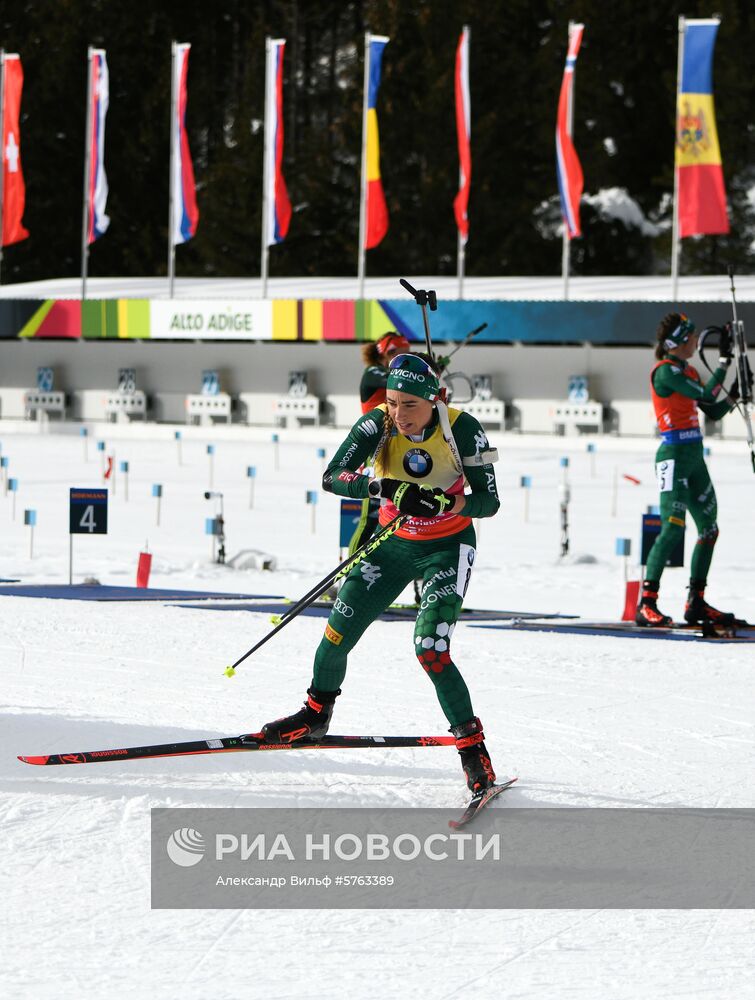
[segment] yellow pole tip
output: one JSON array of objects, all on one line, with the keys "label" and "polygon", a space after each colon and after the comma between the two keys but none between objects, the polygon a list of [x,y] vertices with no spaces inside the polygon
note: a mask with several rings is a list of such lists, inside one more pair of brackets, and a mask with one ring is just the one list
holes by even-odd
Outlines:
[{"label": "yellow pole tip", "polygon": [[235,676],[236,672],[235,668],[229,666],[225,669],[224,673],[227,677],[231,678],[231,677]]},{"label": "yellow pole tip", "polygon": [[282,616],[277,614],[273,614],[275,615],[271,615],[270,620],[272,624],[276,625],[280,624],[281,620],[282,620]]}]

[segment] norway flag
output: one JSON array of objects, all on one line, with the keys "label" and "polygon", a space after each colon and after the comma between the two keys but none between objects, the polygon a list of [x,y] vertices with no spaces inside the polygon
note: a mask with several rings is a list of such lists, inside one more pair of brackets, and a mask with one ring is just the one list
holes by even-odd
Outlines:
[{"label": "norway flag", "polygon": [[582,39],[584,24],[570,24],[568,51],[559,99],[556,132],[556,147],[557,173],[563,219],[569,239],[581,236],[579,209],[583,186],[583,175],[581,166],[572,141],[572,108],[574,75],[576,62]]},{"label": "norway flag", "polygon": [[173,79],[172,83],[173,103],[171,146],[173,152],[171,184],[172,212],[172,245],[184,243],[195,235],[199,214],[196,201],[195,179],[185,124],[187,101],[187,85],[188,59],[191,45],[187,43],[173,43]]}]

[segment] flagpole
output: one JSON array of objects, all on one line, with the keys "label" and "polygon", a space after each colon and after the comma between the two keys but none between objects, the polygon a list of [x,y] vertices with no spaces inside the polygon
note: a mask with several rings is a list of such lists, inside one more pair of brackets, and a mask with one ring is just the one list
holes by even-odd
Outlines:
[{"label": "flagpole", "polygon": [[[0,143],[4,143],[5,139],[4,129],[5,123],[4,115],[5,111],[5,50],[0,47]],[[0,151],[0,276],[2,267],[3,249],[2,237],[4,218],[4,183],[5,161],[5,150],[3,147]]]},{"label": "flagpole", "polygon": [[363,99],[361,161],[360,195],[358,263],[358,294],[360,299],[364,299],[365,267],[365,253],[364,244],[365,240],[366,212],[367,130],[369,77],[370,73],[370,44],[371,34],[366,31],[364,46],[364,76]]},{"label": "flagpole", "polygon": [[458,286],[458,299],[464,299],[463,289],[465,266],[465,244],[460,233],[457,234],[457,264]]},{"label": "flagpole", "polygon": [[677,84],[675,108],[674,147],[674,184],[672,234],[671,279],[672,289],[672,300],[676,301],[678,290],[678,276],[680,251],[679,228],[679,208],[678,204],[679,186],[679,168],[676,163],[676,154],[678,139],[679,117],[679,101],[681,92],[682,72],[684,53],[685,19],[681,14],[678,21],[678,55]]},{"label": "flagpole", "polygon": [[[465,273],[465,252],[466,242],[457,226],[457,264],[458,286],[458,298],[463,300],[464,296],[463,289]],[[466,42],[466,46],[467,58],[469,51],[469,44],[470,30],[468,25],[463,25],[463,32]],[[463,171],[460,162],[459,175],[459,188],[463,182]],[[471,135],[469,135],[467,140],[471,142]]]},{"label": "flagpole", "polygon": [[263,143],[263,184],[261,234],[261,297],[266,299],[269,258],[269,243],[268,224],[269,202],[268,194],[270,177],[269,173],[270,167],[270,110],[271,90],[270,81],[271,37],[266,37],[264,116]]},{"label": "flagpole", "polygon": [[93,49],[90,45],[87,51],[88,66],[87,79],[87,104],[85,134],[85,154],[83,192],[82,227],[81,279],[82,283],[81,294],[82,301],[86,299],[86,286],[88,271],[88,224],[89,220],[88,215],[89,189],[91,181],[91,149],[92,117]]},{"label": "flagpole", "polygon": [[[563,296],[564,300],[569,300],[570,255],[570,247],[571,241],[568,223],[564,220],[562,243],[562,268]],[[576,82],[576,61],[572,70],[572,81],[568,96],[566,123],[567,136],[572,139],[573,131],[573,109],[574,93]],[[571,38],[575,23],[570,20],[568,27],[567,53],[571,43]]]},{"label": "flagpole", "polygon": [[174,171],[176,151],[175,146],[176,131],[175,127],[176,109],[176,86],[175,71],[177,43],[172,40],[171,45],[171,97],[170,120],[170,165],[169,188],[168,263],[169,297],[173,299],[174,291],[175,247],[173,240],[174,216],[175,211],[174,198]]}]

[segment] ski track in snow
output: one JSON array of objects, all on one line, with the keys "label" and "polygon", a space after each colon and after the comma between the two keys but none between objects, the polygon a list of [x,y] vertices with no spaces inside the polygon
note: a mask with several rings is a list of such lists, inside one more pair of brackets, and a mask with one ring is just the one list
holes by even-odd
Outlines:
[{"label": "ski track in snow", "polygon": [[[70,751],[246,732],[301,703],[324,620],[301,617],[226,679],[222,669],[271,628],[267,615],[128,603],[3,598],[0,637],[0,814],[2,874],[2,998],[165,998],[231,1000],[248,995],[324,998],[482,997],[636,1000],[652,998],[741,998],[753,980],[753,914],[748,911],[577,910],[253,911],[150,910],[149,809],[160,806],[440,806],[455,814],[467,797],[452,748],[177,758],[39,770],[18,762],[15,755]],[[499,807],[753,807],[752,647],[476,629],[459,625],[453,652],[470,686],[499,775],[520,775]],[[74,581],[93,575],[104,584],[133,584],[138,552],[147,537],[154,555],[152,587],[300,596],[337,562],[337,503],[322,495],[314,535],[303,491],[320,487],[316,444],[334,445],[341,436],[325,429],[317,442],[283,431],[278,472],[268,434],[216,445],[213,487],[224,491],[229,554],[250,546],[275,554],[278,570],[237,572],[212,564],[203,521],[216,511],[202,496],[210,481],[204,440],[185,440],[179,467],[171,431],[159,428],[153,441],[117,440],[117,460],[130,459],[129,501],[121,477],[110,503],[110,534],[74,540]],[[504,508],[496,519],[483,523],[467,605],[615,619],[623,606],[622,566],[613,554],[615,537],[637,538],[640,512],[657,500],[652,472],[653,442],[619,443],[599,438],[595,478],[581,440],[502,439],[497,470]],[[16,519],[11,518],[11,498],[0,495],[4,537],[0,575],[31,582],[68,582],[67,487],[101,484],[93,442],[88,464],[75,434],[3,435],[2,444],[20,484]],[[431,688],[413,656],[410,623],[375,623],[354,651],[333,726],[334,732],[443,733],[447,729]],[[723,449],[714,442],[711,468],[719,499],[721,534],[709,587],[712,602],[755,620],[751,478],[745,447]],[[572,557],[559,561],[559,455],[570,455]],[[687,572],[667,571],[660,606],[679,617]],[[639,488],[619,480],[616,518],[611,515],[614,469],[642,479]],[[22,513],[26,505],[38,510],[33,560]],[[529,518],[525,523],[521,474],[533,474]],[[153,482],[165,484],[160,526],[155,525]],[[250,509],[246,465],[257,465],[254,509]]]}]

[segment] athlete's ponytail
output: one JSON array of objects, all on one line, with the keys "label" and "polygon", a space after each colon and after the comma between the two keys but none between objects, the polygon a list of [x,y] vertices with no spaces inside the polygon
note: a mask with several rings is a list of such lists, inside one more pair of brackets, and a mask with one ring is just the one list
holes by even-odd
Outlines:
[{"label": "athlete's ponytail", "polygon": [[680,327],[683,317],[678,313],[668,313],[661,321],[657,329],[656,334],[655,356],[658,360],[662,360],[666,354],[666,350],[665,342],[671,333]]},{"label": "athlete's ponytail", "polygon": [[362,345],[361,352],[363,364],[367,367],[383,366],[384,362],[378,351],[376,342],[368,342]]}]

